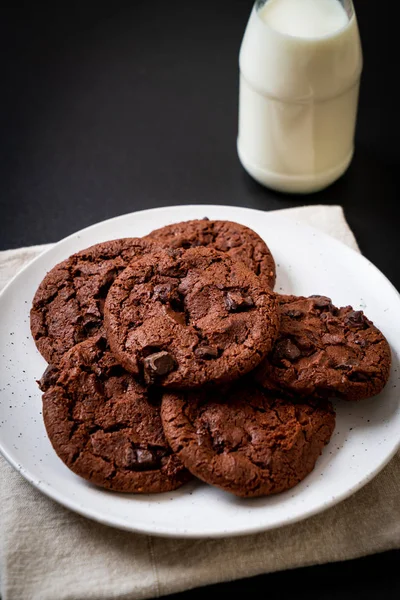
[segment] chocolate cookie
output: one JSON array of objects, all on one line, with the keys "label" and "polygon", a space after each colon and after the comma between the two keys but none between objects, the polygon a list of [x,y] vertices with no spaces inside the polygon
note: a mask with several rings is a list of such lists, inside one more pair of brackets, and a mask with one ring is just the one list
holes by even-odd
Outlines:
[{"label": "chocolate cookie", "polygon": [[109,290],[105,306],[105,325],[111,349],[121,364],[130,372],[143,375],[147,383],[156,383],[162,386],[181,388],[198,387],[208,383],[220,383],[232,380],[254,368],[271,349],[278,330],[278,316],[274,294],[262,286],[258,278],[241,262],[232,260],[229,255],[209,248],[195,248],[186,250],[155,251],[136,261],[119,276]]},{"label": "chocolate cookie", "polygon": [[165,438],[161,424],[159,399],[151,396],[148,391],[118,365],[107,346],[105,338],[99,335],[75,346],[63,358],[58,368],[49,367],[40,383],[43,392],[43,415],[47,433],[56,452],[61,459],[73,472],[99,486],[122,492],[149,493],[169,491],[178,488],[191,477],[177,456],[173,454]]},{"label": "chocolate cookie", "polygon": [[243,384],[227,393],[167,393],[163,396],[161,412],[164,431],[171,446],[188,469],[199,478],[206,482],[243,497],[252,497],[268,495],[284,491],[296,485],[311,472],[323,448],[329,441],[335,426],[335,414],[329,401],[323,400],[314,403],[313,400],[295,403],[272,396],[251,383]]},{"label": "chocolate cookie", "polygon": [[103,321],[103,309],[105,297],[111,284],[120,272],[135,258],[142,255],[150,244],[138,239],[128,238],[101,243],[77,253],[57,265],[45,276],[35,295],[31,312],[31,331],[37,347],[48,363],[58,364],[64,353],[78,343],[97,333]]},{"label": "chocolate cookie", "polygon": [[280,304],[281,322],[279,335],[271,355],[265,359],[255,372],[255,378],[268,390],[284,390],[291,394],[309,397],[323,396],[339,397],[348,400],[359,400],[376,395],[383,389],[389,377],[391,362],[391,354],[389,345],[382,333],[365,316],[362,311],[355,311],[350,307],[336,308],[328,297],[320,296],[302,297],[290,296],[277,296]]},{"label": "chocolate cookie", "polygon": [[146,237],[159,245],[163,245],[170,248],[189,248],[203,246],[212,248],[229,254],[232,258],[240,260],[259,276],[263,279],[264,283],[272,289],[275,283],[276,272],[274,259],[268,247],[259,235],[249,228],[240,224],[228,221],[213,221],[206,218],[201,220],[195,220],[173,224],[153,231]]}]

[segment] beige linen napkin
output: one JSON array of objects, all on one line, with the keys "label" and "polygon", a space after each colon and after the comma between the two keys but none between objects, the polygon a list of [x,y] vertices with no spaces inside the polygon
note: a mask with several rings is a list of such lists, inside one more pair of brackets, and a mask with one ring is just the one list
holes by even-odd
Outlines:
[{"label": "beige linen napkin", "polygon": [[[1,588],[3,600],[36,600],[137,599],[155,597],[207,584],[301,566],[347,559],[400,547],[400,452],[376,478],[355,495],[321,514],[298,523],[265,533],[239,538],[212,540],[165,539],[124,532],[94,523],[59,506],[32,487],[0,457],[0,546]],[[357,250],[356,241],[345,220],[341,206],[315,206],[285,210],[290,218],[318,227]],[[15,272],[47,246],[0,252],[0,286],[4,284]]]}]

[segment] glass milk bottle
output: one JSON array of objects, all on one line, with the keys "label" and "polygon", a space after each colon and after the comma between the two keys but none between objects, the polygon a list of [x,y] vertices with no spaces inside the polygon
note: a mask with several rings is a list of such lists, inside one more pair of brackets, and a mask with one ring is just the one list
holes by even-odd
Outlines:
[{"label": "glass milk bottle", "polygon": [[280,191],[298,193],[315,192],[331,184],[347,170],[353,156],[360,76],[362,69],[362,53],[355,11],[351,0],[258,0],[255,4],[246,29],[240,52],[239,131],[237,145],[240,161],[249,174],[262,184]]}]

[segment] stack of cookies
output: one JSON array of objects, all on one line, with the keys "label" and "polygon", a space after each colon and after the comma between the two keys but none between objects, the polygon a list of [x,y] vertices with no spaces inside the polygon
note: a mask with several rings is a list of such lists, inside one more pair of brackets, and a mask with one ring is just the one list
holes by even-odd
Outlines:
[{"label": "stack of cookies", "polygon": [[203,220],[172,224],[141,238],[112,240],[84,249],[56,266],[45,276],[36,293],[31,311],[31,330],[37,347],[49,364],[39,384],[43,392],[43,415],[47,433],[56,453],[72,471],[96,485],[121,492],[152,493],[174,490],[194,476],[206,482],[245,498],[279,493],[296,485],[311,471],[334,430],[335,414],[329,399],[359,400],[379,394],[388,380],[391,360],[390,348],[382,333],[360,312],[349,307],[336,308],[326,296],[297,297],[274,294],[275,262],[266,244],[253,230],[234,222]]}]

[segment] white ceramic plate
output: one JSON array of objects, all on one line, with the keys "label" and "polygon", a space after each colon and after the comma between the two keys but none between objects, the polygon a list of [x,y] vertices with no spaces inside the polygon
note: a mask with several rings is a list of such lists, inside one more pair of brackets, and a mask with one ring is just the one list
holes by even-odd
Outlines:
[{"label": "white ceramic plate", "polygon": [[[400,296],[388,280],[365,258],[328,236],[290,220],[278,213],[271,214],[247,209],[218,206],[176,206],[133,213],[94,225],[63,240],[29,264],[6,288],[0,297],[0,450],[8,461],[30,482],[44,493],[70,509],[103,523],[129,530],[174,537],[211,537],[238,535],[269,529],[302,519],[326,509],[353,493],[373,478],[395,453],[400,441],[400,405],[398,399],[400,336]],[[276,260],[278,274],[276,288],[279,292],[309,295],[319,293],[330,296],[336,305],[352,304],[356,308],[362,308],[388,338],[393,351],[393,369],[389,384],[379,397],[358,403],[337,402],[337,425],[333,438],[320,457],[314,470],[300,485],[285,493],[267,498],[244,500],[195,481],[174,492],[151,496],[127,495],[110,492],[94,487],[72,473],[55,454],[47,437],[41,415],[41,396],[36,383],[46,367],[30,336],[29,313],[31,302],[37,287],[47,271],[72,253],[98,242],[120,237],[144,235],[153,229],[173,222],[205,216],[215,219],[229,219],[250,226],[266,240]]]}]

